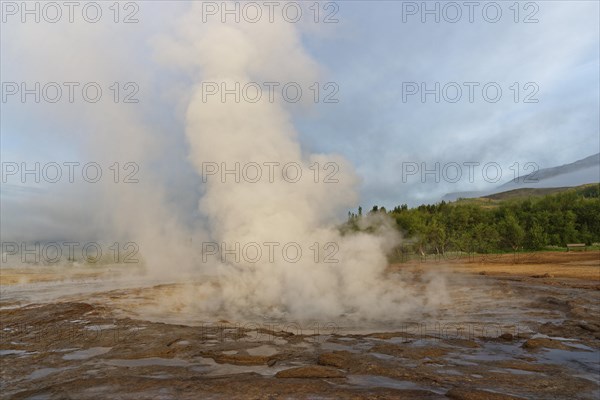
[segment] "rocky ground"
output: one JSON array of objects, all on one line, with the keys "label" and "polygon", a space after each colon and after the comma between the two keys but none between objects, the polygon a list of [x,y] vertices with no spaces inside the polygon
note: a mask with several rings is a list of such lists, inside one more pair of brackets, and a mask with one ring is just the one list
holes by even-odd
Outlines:
[{"label": "rocky ground", "polygon": [[85,295],[72,293],[33,302],[26,289],[53,281],[47,270],[38,282],[29,270],[27,281],[12,279],[26,274],[20,270],[3,271],[0,342],[1,397],[19,399],[130,399],[192,399],[207,398],[242,399],[308,398],[497,399],[597,399],[600,395],[600,253],[541,255],[536,261],[514,264],[506,259],[441,262],[433,260],[391,266],[391,270],[405,269],[415,275],[434,268],[445,268],[453,303],[437,316],[425,316],[421,319],[379,326],[360,326],[355,323],[275,321],[241,322],[222,320],[185,324],[167,318],[145,317],[134,304],[147,303],[158,293],[177,289],[178,284],[104,290]]}]

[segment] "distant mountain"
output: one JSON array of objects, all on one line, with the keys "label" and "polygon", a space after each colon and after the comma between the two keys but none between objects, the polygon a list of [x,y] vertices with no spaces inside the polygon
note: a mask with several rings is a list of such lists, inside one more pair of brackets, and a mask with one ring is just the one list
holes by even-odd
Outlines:
[{"label": "distant mountain", "polygon": [[456,201],[457,200],[463,198],[475,198],[482,197],[484,196],[493,193],[490,191],[466,191],[464,192],[455,192],[447,193],[447,194],[443,196],[442,200],[446,202]]},{"label": "distant mountain", "polygon": [[500,200],[516,199],[520,198],[533,197],[541,197],[566,191],[570,190],[574,190],[587,188],[595,184],[587,184],[574,187],[567,187],[545,188],[520,188],[488,195],[482,197],[483,199]]},{"label": "distant mountain", "polygon": [[596,183],[600,182],[600,153],[599,153],[574,162],[556,167],[547,168],[536,171],[505,183],[491,190],[483,191],[456,192],[446,194],[443,198],[444,201],[454,201],[460,198],[469,198],[484,197],[499,193],[526,188],[540,189],[547,188],[562,188],[578,186],[591,183]]},{"label": "distant mountain", "polygon": [[559,193],[570,192],[574,192],[584,197],[597,196],[597,192],[600,188],[600,183],[594,183],[571,187],[549,188],[521,188],[474,198],[462,198],[454,202],[457,203],[478,205],[485,208],[496,207],[506,200],[525,199],[535,197],[543,197]]},{"label": "distant mountain", "polygon": [[542,169],[527,175],[520,177],[516,180],[512,180],[498,187],[498,191],[504,191],[528,187],[537,188],[546,187],[557,187],[576,186],[589,183],[595,183],[600,181],[600,153],[599,153],[571,163],[551,168]]}]

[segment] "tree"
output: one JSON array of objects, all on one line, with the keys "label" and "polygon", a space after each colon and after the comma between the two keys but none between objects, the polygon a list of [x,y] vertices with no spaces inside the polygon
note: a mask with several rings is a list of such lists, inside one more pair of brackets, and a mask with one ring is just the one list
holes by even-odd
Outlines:
[{"label": "tree", "polygon": [[444,224],[440,223],[437,218],[433,218],[427,229],[426,237],[428,242],[435,248],[437,254],[444,254],[447,243],[448,238],[446,233],[446,229]]},{"label": "tree", "polygon": [[[443,254],[452,248],[463,251],[485,253],[511,249],[515,251],[522,247],[537,250],[550,244],[563,245],[567,243],[584,242],[589,243],[600,242],[600,185],[591,185],[581,188],[570,189],[560,193],[539,197],[532,196],[501,201],[499,207],[494,203],[481,203],[470,201],[421,205],[415,208],[410,208],[405,204],[396,207],[388,214],[395,219],[397,227],[419,252],[424,256],[427,250]],[[342,228],[349,231],[366,230],[370,228],[359,228],[357,221],[362,215],[362,207],[358,207],[358,215],[349,214],[349,223]],[[384,207],[374,206],[370,213],[388,213]]]},{"label": "tree", "polygon": [[499,233],[501,237],[502,243],[511,247],[515,252],[522,246],[525,235],[525,231],[519,223],[517,219],[513,213],[508,213],[504,218],[499,224]]},{"label": "tree", "polygon": [[547,235],[542,226],[536,221],[534,221],[529,231],[529,247],[534,250],[539,250],[546,246],[547,242]]},{"label": "tree", "polygon": [[499,238],[498,232],[494,226],[483,224],[485,223],[479,223],[474,227],[473,234],[473,242],[475,246],[475,250],[479,253],[488,253],[498,248]]}]

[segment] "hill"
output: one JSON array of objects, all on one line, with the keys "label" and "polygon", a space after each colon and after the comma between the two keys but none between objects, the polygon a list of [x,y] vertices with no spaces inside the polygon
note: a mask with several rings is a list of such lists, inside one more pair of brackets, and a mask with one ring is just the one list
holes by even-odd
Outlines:
[{"label": "hill", "polygon": [[549,194],[554,192],[544,190],[549,189],[556,189],[560,191],[567,188],[576,187],[587,184],[591,184],[600,182],[600,153],[599,153],[574,162],[555,167],[545,168],[509,181],[491,190],[481,191],[454,192],[446,194],[443,198],[444,201],[454,201],[460,198],[464,199],[469,198],[489,198],[494,199],[493,195],[510,192],[520,189],[527,189],[539,194]]}]

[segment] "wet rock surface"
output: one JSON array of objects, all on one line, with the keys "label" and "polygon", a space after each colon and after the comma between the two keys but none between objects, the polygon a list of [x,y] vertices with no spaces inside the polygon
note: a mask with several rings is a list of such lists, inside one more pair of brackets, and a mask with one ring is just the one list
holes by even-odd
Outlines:
[{"label": "wet rock surface", "polygon": [[489,391],[473,389],[460,389],[456,388],[451,390],[447,393],[447,397],[458,400],[513,400],[524,399],[521,397],[517,397],[505,394],[491,392]]},{"label": "wet rock surface", "polygon": [[293,324],[238,324],[220,319],[207,324],[183,324],[144,318],[132,305],[131,298],[151,299],[153,291],[176,290],[168,285],[141,289],[104,292],[89,296],[73,296],[50,302],[31,304],[10,299],[1,303],[0,398],[29,399],[159,398],[164,399],[269,399],[284,398],[363,399],[597,399],[600,394],[600,328],[599,324],[600,292],[589,287],[536,284],[507,278],[476,275],[481,288],[490,298],[485,302],[461,287],[463,280],[456,280],[453,290],[454,309],[445,310],[446,315],[376,328],[325,324],[316,329],[299,329]]},{"label": "wet rock surface", "polygon": [[343,378],[344,374],[338,370],[334,368],[317,365],[315,366],[309,366],[297,367],[288,369],[278,372],[275,376],[278,378]]},{"label": "wet rock surface", "polygon": [[530,339],[523,343],[522,347],[529,350],[538,350],[542,348],[553,349],[565,350],[576,349],[564,344],[560,340],[555,340],[548,338],[539,338],[535,339]]}]

